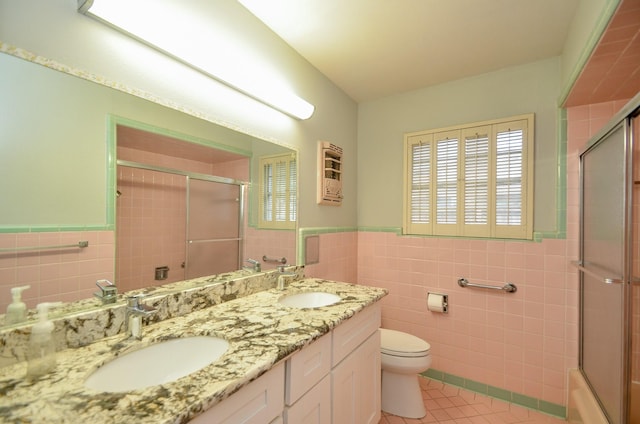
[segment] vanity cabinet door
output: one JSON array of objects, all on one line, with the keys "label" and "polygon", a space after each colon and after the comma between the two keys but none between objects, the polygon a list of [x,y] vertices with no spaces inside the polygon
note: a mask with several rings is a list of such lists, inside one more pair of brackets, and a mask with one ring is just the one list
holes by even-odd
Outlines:
[{"label": "vanity cabinet door", "polygon": [[291,406],[286,408],[284,413],[285,419],[285,424],[331,424],[331,376],[327,374],[320,382],[305,394],[302,398],[298,400]]},{"label": "vanity cabinet door", "polygon": [[284,368],[284,363],[281,363],[256,380],[252,382],[218,404],[193,419],[190,423],[201,424],[260,424],[269,423],[273,421],[278,422],[276,417],[281,416],[284,406],[284,387],[285,383]]},{"label": "vanity cabinet door", "polygon": [[342,323],[333,330],[333,359],[332,364],[335,366],[367,339],[372,334],[377,331],[381,323],[381,310],[380,305],[376,304],[366,308],[356,315]]},{"label": "vanity cabinet door", "polygon": [[359,373],[360,419],[358,422],[365,424],[378,424],[381,417],[381,364],[380,341],[380,332],[377,330],[359,349],[357,354],[360,360]]},{"label": "vanity cabinet door", "polygon": [[381,416],[381,379],[380,356],[380,332],[376,330],[369,338],[332,370],[332,399],[333,411],[332,416],[334,424],[377,424]]},{"label": "vanity cabinet door", "polygon": [[328,374],[331,368],[331,334],[329,333],[305,347],[286,361],[286,385],[285,400],[287,405],[292,405],[321,380],[324,376]]}]

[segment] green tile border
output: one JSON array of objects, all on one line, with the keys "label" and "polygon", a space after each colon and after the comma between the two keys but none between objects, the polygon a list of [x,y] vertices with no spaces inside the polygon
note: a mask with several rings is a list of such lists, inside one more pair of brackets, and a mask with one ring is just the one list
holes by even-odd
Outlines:
[{"label": "green tile border", "polygon": [[566,418],[566,407],[546,401],[496,387],[433,369],[430,369],[420,375],[448,384],[490,397],[521,406],[533,410],[564,419]]},{"label": "green tile border", "polygon": [[296,265],[305,265],[305,238],[309,236],[324,234],[338,233],[343,232],[357,232],[359,228],[355,227],[308,227],[304,228],[298,228],[297,253],[297,258]]},{"label": "green tile border", "polygon": [[92,231],[112,231],[114,230],[113,226],[105,225],[97,225],[75,226],[47,226],[25,227],[0,227],[0,234],[23,233],[33,233],[56,232],[69,232]]},{"label": "green tile border", "polygon": [[576,60],[566,81],[561,89],[561,93],[558,99],[558,104],[564,104],[567,100],[577,80],[584,69],[592,54],[605,31],[608,24],[622,0],[603,0],[604,4],[597,20],[577,59]]},{"label": "green tile border", "polygon": [[[304,241],[307,236],[345,232],[376,232],[393,233],[398,236],[409,237],[438,238],[463,239],[494,240],[500,240],[518,242],[540,242],[544,239],[562,239],[566,238],[566,232],[564,228],[566,225],[566,210],[558,210],[558,218],[563,220],[558,222],[562,230],[554,232],[534,232],[534,236],[533,240],[519,239],[478,238],[468,237],[437,236],[425,235],[403,235],[401,227],[376,227],[372,226],[344,227],[314,227],[298,228],[297,243],[298,248],[297,253],[297,265],[304,265],[305,249],[305,245]],[[566,188],[562,193],[557,196],[562,199],[563,205],[566,205]],[[566,169],[566,161],[562,160],[560,166],[562,169]]]}]

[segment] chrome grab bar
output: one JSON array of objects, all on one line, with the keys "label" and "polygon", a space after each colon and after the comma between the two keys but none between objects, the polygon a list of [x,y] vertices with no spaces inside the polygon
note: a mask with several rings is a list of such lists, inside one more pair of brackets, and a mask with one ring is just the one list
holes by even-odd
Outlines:
[{"label": "chrome grab bar", "polygon": [[81,241],[75,244],[62,245],[44,246],[21,247],[13,248],[0,248],[0,252],[34,251],[41,250],[59,249],[68,248],[83,248],[88,247],[89,243],[88,241]]},{"label": "chrome grab bar", "polygon": [[457,280],[460,287],[470,287],[490,289],[497,290],[502,290],[508,293],[513,293],[517,291],[517,287],[512,283],[507,283],[502,286],[498,286],[481,284],[471,283],[465,278],[461,278]]},{"label": "chrome grab bar", "polygon": [[269,263],[267,262],[274,263],[278,263],[283,265],[287,263],[287,259],[285,257],[279,258],[270,258],[265,255],[262,258],[263,261]]},{"label": "chrome grab bar", "polygon": [[188,240],[189,245],[190,244],[207,243],[217,242],[238,241],[242,239],[240,238],[220,238],[216,239],[208,239]]},{"label": "chrome grab bar", "polygon": [[[602,281],[607,284],[620,284],[624,282],[622,279],[606,277],[594,270],[589,269],[584,266],[585,264],[581,261],[571,261],[571,264],[575,266],[578,269],[586,274],[590,275],[590,276]],[[596,266],[591,264],[591,268],[599,268]]]}]

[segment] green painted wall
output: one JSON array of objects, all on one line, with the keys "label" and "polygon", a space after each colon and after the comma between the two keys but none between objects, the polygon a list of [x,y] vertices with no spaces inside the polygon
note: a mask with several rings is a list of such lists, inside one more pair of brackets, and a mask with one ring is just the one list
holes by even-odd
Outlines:
[{"label": "green painted wall", "polygon": [[531,113],[535,113],[535,212],[534,231],[555,231],[557,226],[556,195],[558,168],[557,111],[556,100],[560,87],[559,58],[554,58],[521,66],[509,68],[494,72],[365,103],[359,104],[358,138],[358,226],[363,227],[402,227],[403,133]]}]

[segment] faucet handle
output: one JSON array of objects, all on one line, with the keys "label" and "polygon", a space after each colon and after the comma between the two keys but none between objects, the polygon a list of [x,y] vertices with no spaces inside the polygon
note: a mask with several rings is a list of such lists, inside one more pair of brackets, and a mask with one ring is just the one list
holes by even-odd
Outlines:
[{"label": "faucet handle", "polygon": [[244,262],[246,262],[252,265],[251,268],[254,272],[261,272],[261,265],[259,261],[251,258],[249,258]]},{"label": "faucet handle", "polygon": [[117,299],[117,287],[111,281],[104,279],[96,281],[96,285],[100,290],[100,292],[95,292],[94,296],[102,300],[102,303],[105,304],[115,303]]},{"label": "faucet handle", "polygon": [[140,294],[136,294],[138,295],[128,295],[127,298],[127,306],[131,308],[138,309],[139,309],[140,305],[140,299],[144,297],[144,295]]},{"label": "faucet handle", "polygon": [[138,294],[136,295],[127,296],[127,306],[129,310],[137,312],[142,314],[146,316],[151,315],[157,311],[157,309],[147,305],[140,303],[140,300],[146,297],[144,294]]}]

